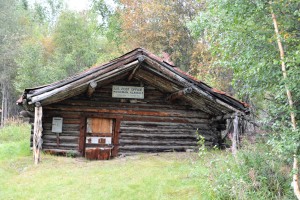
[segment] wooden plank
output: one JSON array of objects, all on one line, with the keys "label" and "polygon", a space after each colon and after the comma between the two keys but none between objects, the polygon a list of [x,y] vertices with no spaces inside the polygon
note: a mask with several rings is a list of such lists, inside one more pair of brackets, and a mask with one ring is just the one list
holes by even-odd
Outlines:
[{"label": "wooden plank", "polygon": [[78,150],[81,154],[81,156],[84,156],[85,154],[85,131],[86,127],[85,125],[86,117],[82,116],[80,119],[80,130],[79,141]]},{"label": "wooden plank", "polygon": [[112,156],[115,157],[118,155],[119,147],[119,138],[120,130],[121,118],[116,118],[115,123],[115,130],[113,138],[113,144],[114,146],[112,150]]}]

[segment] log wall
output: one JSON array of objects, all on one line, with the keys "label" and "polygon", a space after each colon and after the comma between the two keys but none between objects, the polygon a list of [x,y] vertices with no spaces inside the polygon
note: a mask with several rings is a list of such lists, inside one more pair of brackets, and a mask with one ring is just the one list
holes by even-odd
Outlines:
[{"label": "log wall", "polygon": [[[208,145],[214,145],[219,141],[220,133],[216,124],[211,123],[210,115],[194,108],[179,99],[172,102],[166,102],[165,100],[168,95],[144,83],[137,81],[130,81],[120,80],[105,86],[98,86],[92,96],[88,97],[85,93],[57,103],[44,106],[43,125],[43,149],[47,151],[64,152],[73,152],[78,153],[80,136],[80,125],[82,118],[89,115],[102,116],[115,116],[121,118],[119,134],[119,154],[130,154],[142,152],[181,151],[196,148],[197,143],[196,134],[196,130],[205,137]],[[145,98],[140,100],[112,98],[112,85],[139,86],[144,86],[144,90]],[[52,117],[63,117],[63,133],[58,134],[51,132]]]}]

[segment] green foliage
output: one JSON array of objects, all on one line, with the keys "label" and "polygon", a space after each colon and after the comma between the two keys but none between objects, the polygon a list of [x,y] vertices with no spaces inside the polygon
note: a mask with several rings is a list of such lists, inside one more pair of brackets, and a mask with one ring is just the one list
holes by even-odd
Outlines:
[{"label": "green foliage", "polygon": [[210,158],[210,160],[203,160],[201,164],[206,167],[208,171],[202,171],[199,169],[204,167],[202,166],[196,166],[197,170],[193,171],[195,176],[204,176],[209,180],[209,184],[206,187],[206,192],[210,193],[210,199],[217,199],[221,200],[234,199],[242,200],[253,199],[292,199],[294,198],[290,182],[291,177],[289,163],[287,163],[282,159],[273,154],[267,153],[271,150],[264,144],[258,144],[245,147],[239,151],[235,158],[232,154],[216,151],[210,152],[200,160]]},{"label": "green foliage", "polygon": [[21,41],[27,33],[26,21],[26,17],[24,17],[25,12],[22,5],[20,1],[16,0],[9,0],[5,1],[0,1],[0,6],[1,10],[0,15],[0,62],[0,99],[1,101],[0,108],[3,112],[3,121],[7,120],[7,117],[15,115],[17,112],[15,101],[18,97],[16,93],[13,85],[13,81],[16,75],[17,69],[15,59],[19,52],[20,46]]},{"label": "green foliage", "polygon": [[53,40],[55,47],[55,51],[52,65],[59,66],[65,70],[67,76],[72,75],[95,64],[99,53],[99,44],[97,28],[95,19],[89,18],[89,16],[76,13],[72,12],[63,12],[60,16],[56,25],[53,36]]},{"label": "green foliage", "polygon": [[196,132],[196,133],[198,141],[197,143],[199,146],[199,156],[204,156],[206,154],[207,150],[205,144],[205,137],[204,137],[198,132],[198,128]]},{"label": "green foliage", "polygon": [[[297,115],[297,122],[299,119],[300,105],[298,99],[300,99],[300,91],[299,87],[300,83],[299,74],[300,76],[299,59],[300,37],[298,33],[300,28],[299,17],[299,1],[272,1],[260,0],[256,1],[236,0],[233,1],[213,0],[206,2],[206,9],[189,25],[195,35],[208,41],[211,53],[216,57],[214,65],[218,67],[230,68],[233,72],[233,83],[234,89],[240,98],[245,99],[256,105],[258,113],[253,113],[261,117],[261,121],[265,124],[267,130],[272,130],[280,134],[274,137],[272,143],[279,153],[285,151],[290,157],[295,151],[293,143],[297,143],[298,139],[298,132],[291,133],[290,111],[286,95],[286,87],[290,89],[292,93],[294,102],[294,111]],[[285,60],[287,67],[287,79],[284,80],[281,70],[281,65],[278,47],[271,14],[272,9],[277,18],[281,39],[284,46],[285,56]]]},{"label": "green foliage", "polygon": [[29,149],[30,141],[30,126],[26,124],[16,124],[12,123],[7,125],[3,128],[0,129],[0,161],[3,160],[13,160],[18,158],[21,156],[25,156],[30,155],[30,147]]},{"label": "green foliage", "polygon": [[96,63],[101,49],[100,42],[101,38],[98,34],[98,31],[96,19],[91,17],[87,14],[81,14],[69,11],[65,11],[60,13],[54,26],[49,26],[50,31],[41,31],[42,26],[35,24],[36,28],[32,30],[34,34],[29,38],[23,42],[20,55],[16,59],[18,66],[19,66],[18,75],[15,80],[16,89],[20,92],[27,88],[50,83],[67,77],[75,74],[91,66]]}]

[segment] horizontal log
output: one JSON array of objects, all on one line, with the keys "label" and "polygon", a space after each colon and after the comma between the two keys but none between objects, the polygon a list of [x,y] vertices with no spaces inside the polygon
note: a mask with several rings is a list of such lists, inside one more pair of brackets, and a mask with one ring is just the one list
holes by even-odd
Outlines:
[{"label": "horizontal log", "polygon": [[[79,136],[63,136],[59,135],[58,137],[61,139],[71,140],[75,140],[79,139]],[[47,139],[51,140],[51,139],[55,140],[54,139],[56,140],[57,136],[55,135],[43,135],[43,140]]]},{"label": "horizontal log", "polygon": [[187,149],[196,148],[196,146],[189,146],[184,145],[180,146],[175,145],[173,146],[163,146],[165,145],[159,146],[143,145],[131,145],[129,146],[120,146],[119,149],[122,150],[129,150],[142,151],[146,151],[153,150],[151,151],[164,150],[182,150]]},{"label": "horizontal log", "polygon": [[[157,135],[161,136],[159,137],[164,137],[165,135],[169,135],[171,138],[171,135],[178,136],[186,135],[191,137],[196,136],[196,131],[170,131],[164,130],[158,131],[160,130],[152,131],[138,131],[134,130],[122,131],[121,129],[120,133],[120,137],[130,136],[132,134],[133,137],[136,134],[146,135],[149,137],[153,137]],[[218,137],[219,134],[209,131],[199,131],[199,134],[203,136],[204,137]]]},{"label": "horizontal log", "polygon": [[[79,129],[80,125],[78,124],[63,124],[62,129],[63,132],[68,131],[79,131]],[[43,129],[46,130],[52,130],[52,124],[50,123],[43,123]]]},{"label": "horizontal log", "polygon": [[[71,148],[77,148],[78,146],[78,144],[68,143],[61,143],[60,142],[59,147],[64,148],[62,147]],[[45,147],[57,147],[57,143],[53,143],[49,142],[48,144],[48,142],[44,142],[42,146]]]},{"label": "horizontal log", "polygon": [[29,102],[29,104],[45,100],[46,103],[48,97],[54,97],[58,95],[68,97],[72,96],[67,92],[71,89],[78,88],[78,89],[85,88],[87,80],[88,81],[93,81],[98,82],[103,79],[106,78],[106,79],[111,76],[114,76],[124,71],[128,71],[132,69],[137,63],[138,65],[138,61],[134,61],[132,62],[116,69],[112,68],[110,72],[110,70],[106,70],[108,72],[104,73],[105,70],[99,70],[100,71],[89,76],[86,76],[82,78],[71,83],[66,84],[43,93],[37,94],[38,93],[34,94],[37,96],[30,96],[31,100],[31,102]]},{"label": "horizontal log", "polygon": [[203,120],[203,123],[199,123],[195,124],[191,123],[179,123],[173,122],[175,123],[165,122],[158,122],[140,121],[122,121],[121,124],[122,127],[131,126],[135,126],[152,127],[161,127],[166,128],[170,127],[170,128],[174,127],[179,128],[177,127],[184,128],[182,127],[190,128],[194,128],[211,127],[207,124],[208,120]]},{"label": "horizontal log", "polygon": [[81,155],[80,152],[79,152],[76,150],[70,150],[54,149],[44,149],[42,150],[46,153],[53,154],[59,154],[66,155],[70,154],[75,156],[79,156]]},{"label": "horizontal log", "polygon": [[188,134],[152,134],[136,133],[121,133],[120,138],[128,137],[132,137],[149,138],[192,138],[196,139],[196,135]]},{"label": "horizontal log", "polygon": [[56,149],[67,150],[71,150],[78,151],[78,147],[66,146],[61,146],[63,145],[57,146],[56,144],[44,145],[43,143],[42,150],[45,149]]},{"label": "horizontal log", "polygon": [[[186,87],[192,87],[195,91],[199,97],[200,97],[208,104],[214,104],[215,106],[216,102],[220,105],[221,110],[226,112],[227,110],[227,113],[232,113],[233,111],[237,112],[241,112],[230,105],[224,101],[220,99],[216,98],[210,93],[204,91],[198,87],[197,87],[188,80],[184,78],[180,75],[172,68],[172,70],[167,68],[168,67],[163,67],[158,63],[154,60],[148,57],[145,57],[145,62],[150,65],[151,65],[151,67],[168,76],[168,77],[172,77],[174,80],[178,81]],[[209,91],[210,91],[208,87],[207,86],[203,85],[202,87],[207,87],[206,89]]]},{"label": "horizontal log", "polygon": [[[74,119],[67,118],[63,118],[63,124],[80,124],[80,118]],[[46,117],[48,118],[43,118],[43,122],[44,124],[47,123],[49,124],[50,122],[52,125],[52,121],[53,117]]]},{"label": "horizontal log", "polygon": [[123,120],[126,121],[140,121],[157,122],[164,122],[181,123],[209,123],[209,120],[207,119],[196,118],[188,117],[160,117],[154,116],[156,117],[146,116],[137,116],[127,115],[123,115]]},{"label": "horizontal log", "polygon": [[[82,80],[83,77],[88,77],[87,79],[89,79],[89,76],[87,75],[92,75],[92,77],[94,77],[100,74],[102,74],[110,71],[119,66],[121,66],[129,62],[131,62],[137,58],[137,56],[131,56],[133,55],[126,57],[125,56],[123,60],[115,59],[115,62],[106,64],[100,68],[95,68],[91,70],[88,71],[88,73],[84,73],[73,78],[73,81],[78,81]],[[52,90],[58,87],[62,87],[66,84],[65,80],[63,80],[56,82],[56,83],[49,86],[38,89],[32,94],[28,94],[27,97],[37,96],[38,95]],[[85,79],[81,82],[85,82],[87,80]]]},{"label": "horizontal log", "polygon": [[174,110],[172,111],[157,111],[139,110],[135,110],[115,109],[95,108],[93,108],[84,106],[76,107],[56,106],[49,106],[48,109],[64,111],[78,111],[103,113],[120,114],[134,115],[145,116],[150,116],[169,117],[175,116],[182,117],[197,117],[197,113],[191,114],[193,113],[182,112]]},{"label": "horizontal log", "polygon": [[[175,128],[171,129],[169,128],[167,129],[159,128],[154,129],[156,128],[149,129],[151,128],[132,127],[128,127],[126,128],[122,128],[120,129],[120,133],[143,133],[151,135],[154,134],[174,134],[174,135],[183,133],[195,135],[197,131],[197,129],[187,129],[181,128],[183,129],[178,128],[177,129]],[[198,133],[214,135],[217,134],[209,129],[205,129],[207,130],[201,129],[203,130],[198,130]]]},{"label": "horizontal log", "polygon": [[[79,130],[77,131],[64,131],[58,135],[62,136],[79,136],[80,133]],[[43,133],[43,135],[56,135],[56,133],[54,133],[50,130],[44,130]]]},{"label": "horizontal log", "polygon": [[181,90],[180,90],[169,95],[166,99],[166,101],[174,101],[176,99],[180,98],[185,95],[190,94],[192,93],[193,89],[190,87],[186,88],[185,88]]},{"label": "horizontal log", "polygon": [[[82,113],[83,112],[74,112],[70,111],[68,112],[64,111],[64,112],[56,110],[49,110],[48,111],[47,106],[44,107],[43,119],[51,119],[50,122],[52,122],[52,117],[60,117],[70,119],[76,119],[80,118],[80,117]],[[56,103],[55,105],[57,105]]]},{"label": "horizontal log", "polygon": [[159,103],[154,103],[154,101],[150,102],[145,99],[141,100],[138,100],[138,103],[134,104],[130,103],[128,99],[126,102],[120,102],[120,99],[111,99],[111,97],[107,98],[108,99],[103,99],[103,95],[101,99],[93,99],[89,101],[85,100],[70,100],[62,102],[56,105],[64,106],[68,107],[69,106],[85,106],[89,107],[106,108],[114,108],[119,107],[117,108],[132,109],[145,109],[149,110],[157,109],[174,110],[178,110],[182,112],[192,113],[195,112],[199,115],[210,117],[210,116],[200,111],[187,106],[188,105],[172,104],[167,104],[163,101],[162,100],[156,101],[161,103],[157,104]]},{"label": "horizontal log", "polygon": [[124,139],[120,139],[119,141],[121,146],[124,145],[164,145],[168,146],[172,145],[185,146],[183,145],[190,146],[195,146],[197,145],[197,141],[182,141],[164,140],[155,141],[151,140],[137,140],[139,141],[134,140]]}]

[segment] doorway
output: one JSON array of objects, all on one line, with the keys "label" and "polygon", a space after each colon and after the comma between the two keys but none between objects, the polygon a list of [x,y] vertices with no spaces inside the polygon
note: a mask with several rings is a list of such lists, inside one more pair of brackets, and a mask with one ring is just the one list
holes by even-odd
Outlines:
[{"label": "doorway", "polygon": [[107,160],[110,158],[112,151],[113,147],[113,141],[115,129],[115,121],[114,119],[106,118],[102,118],[92,117],[90,118],[86,118],[86,123],[85,144],[84,146],[85,150],[85,156],[87,159],[96,160]]}]

